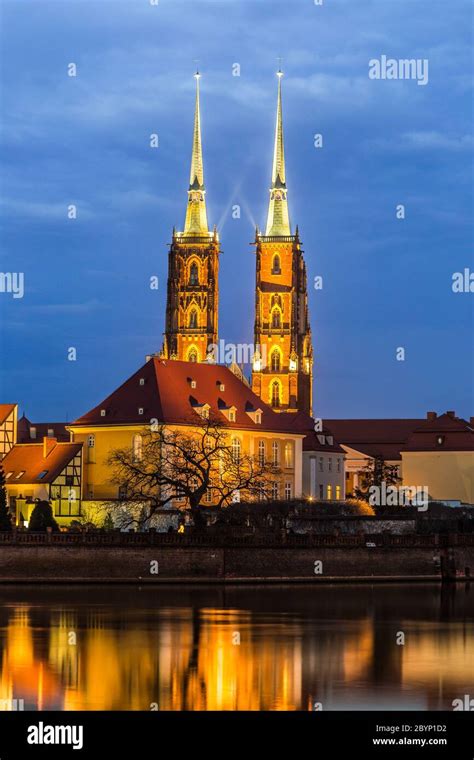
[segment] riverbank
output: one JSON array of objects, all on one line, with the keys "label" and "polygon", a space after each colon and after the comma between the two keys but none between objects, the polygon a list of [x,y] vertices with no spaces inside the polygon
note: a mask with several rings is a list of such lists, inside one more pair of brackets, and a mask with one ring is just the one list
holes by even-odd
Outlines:
[{"label": "riverbank", "polygon": [[142,584],[185,583],[285,583],[445,581],[470,581],[474,573],[474,534],[324,536],[320,535],[292,536],[263,535],[234,538],[208,535],[144,534],[38,534],[18,533],[14,535],[0,534],[0,583],[127,583]]}]

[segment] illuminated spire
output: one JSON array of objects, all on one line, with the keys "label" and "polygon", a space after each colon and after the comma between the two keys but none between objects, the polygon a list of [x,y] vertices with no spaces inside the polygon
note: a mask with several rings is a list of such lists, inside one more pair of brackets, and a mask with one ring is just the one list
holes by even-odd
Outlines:
[{"label": "illuminated spire", "polygon": [[287,201],[287,195],[285,171],[284,147],[282,115],[281,80],[283,73],[280,68],[277,73],[278,81],[278,91],[277,108],[272,176],[272,184],[270,190],[270,197],[266,229],[265,235],[269,236],[287,236],[291,235]]},{"label": "illuminated spire", "polygon": [[196,83],[196,97],[193,140],[191,163],[190,182],[188,192],[188,200],[184,230],[184,235],[205,235],[209,234],[206,209],[201,139],[199,85],[200,74],[198,70],[195,75]]}]

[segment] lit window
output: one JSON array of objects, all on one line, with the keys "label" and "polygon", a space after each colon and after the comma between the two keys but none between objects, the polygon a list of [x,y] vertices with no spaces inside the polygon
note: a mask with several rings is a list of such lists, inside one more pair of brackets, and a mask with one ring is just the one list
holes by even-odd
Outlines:
[{"label": "lit window", "polygon": [[272,446],[272,461],[274,465],[278,465],[279,461],[279,446],[278,441],[273,441]]},{"label": "lit window", "polygon": [[142,437],[139,433],[133,436],[132,446],[133,448],[133,462],[137,462],[141,461],[142,457]]},{"label": "lit window", "polygon": [[266,450],[265,441],[261,440],[258,445],[258,458],[260,466],[264,465],[266,456]]},{"label": "lit window", "polygon": [[255,414],[255,423],[257,424],[261,424],[261,419],[262,419],[260,411]]},{"label": "lit window", "polygon": [[280,386],[277,380],[272,383],[271,394],[271,401],[272,407],[277,408],[280,406]]},{"label": "lit window", "polygon": [[272,328],[275,329],[280,329],[281,327],[281,313],[279,309],[280,308],[274,308],[273,312],[272,313]]},{"label": "lit window", "polygon": [[291,482],[286,482],[285,485],[285,498],[286,500],[290,500],[292,497],[292,486]]},{"label": "lit window", "polygon": [[196,263],[194,262],[193,262],[190,267],[189,274],[189,285],[194,286],[199,285],[198,267]]},{"label": "lit window", "polygon": [[143,415],[144,411],[145,410],[141,407],[138,408],[138,413],[139,415]]},{"label": "lit window", "polygon": [[[15,477],[15,479],[20,479],[25,473],[25,471],[20,471]],[[44,474],[39,476],[39,477],[43,477],[46,472],[48,471],[45,471]]]},{"label": "lit window", "polygon": [[293,467],[293,447],[291,443],[286,441],[284,450],[285,460],[285,468],[289,468]]},{"label": "lit window", "polygon": [[236,415],[235,410],[230,410],[229,413],[229,421],[235,422],[236,420]]},{"label": "lit window", "polygon": [[140,386],[144,386],[145,384],[145,380],[144,378],[140,378],[139,382]]},{"label": "lit window", "polygon": [[340,500],[341,496],[341,487],[340,485],[336,485],[336,500]]},{"label": "lit window", "polygon": [[106,415],[106,411],[105,409],[101,409],[100,414],[103,417],[107,416]]},{"label": "lit window", "polygon": [[278,349],[274,349],[271,355],[271,368],[273,372],[280,372],[280,368],[281,364],[280,359],[280,353]]},{"label": "lit window", "polygon": [[37,431],[36,427],[30,427],[30,436],[32,439],[36,439]]},{"label": "lit window", "polygon": [[89,448],[93,448],[95,445],[95,435],[92,434],[88,436],[88,446]]},{"label": "lit window", "polygon": [[13,472],[11,471],[7,473],[6,472],[5,479],[9,479],[13,474]]},{"label": "lit window", "polygon": [[332,499],[332,485],[327,485],[327,498],[328,500]]},{"label": "lit window", "polygon": [[272,274],[281,274],[281,267],[280,258],[278,254],[277,254],[273,256],[272,267]]},{"label": "lit window", "polygon": [[[38,479],[43,479],[46,475],[48,472],[48,470],[44,470],[40,472],[37,478]],[[23,472],[22,474],[24,474]]]},{"label": "lit window", "polygon": [[232,458],[236,463],[240,462],[241,456],[241,443],[239,439],[235,437],[232,441],[231,447],[232,453]]},{"label": "lit window", "polygon": [[47,433],[47,437],[54,437],[54,429],[50,428],[48,428]]}]

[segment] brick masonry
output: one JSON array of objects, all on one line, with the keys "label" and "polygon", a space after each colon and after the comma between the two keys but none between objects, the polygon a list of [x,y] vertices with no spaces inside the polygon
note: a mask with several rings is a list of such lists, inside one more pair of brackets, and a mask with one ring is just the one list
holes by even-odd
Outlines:
[{"label": "brick masonry", "polygon": [[[447,575],[452,578],[469,576],[474,576],[474,546],[456,546],[447,548],[421,547],[307,547],[205,547],[145,546],[141,547],[37,546],[5,546],[0,546],[0,582],[82,582],[95,581],[154,583],[158,582],[197,581],[307,580],[319,582],[327,580],[424,579],[441,578],[441,566],[448,568]],[[315,573],[315,562],[322,562],[322,572]]]}]

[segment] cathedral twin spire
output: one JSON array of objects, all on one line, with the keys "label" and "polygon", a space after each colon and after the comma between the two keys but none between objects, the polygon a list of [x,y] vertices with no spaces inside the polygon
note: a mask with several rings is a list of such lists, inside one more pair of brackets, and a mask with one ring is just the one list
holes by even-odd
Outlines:
[{"label": "cathedral twin spire", "polygon": [[200,74],[198,70],[195,75],[196,83],[196,96],[192,152],[189,189],[184,231],[184,236],[192,236],[209,235],[205,197],[201,134],[199,84]]},{"label": "cathedral twin spire", "polygon": [[276,123],[275,132],[274,151],[272,173],[272,182],[270,190],[270,198],[267,218],[266,231],[266,236],[291,236],[288,208],[285,169],[284,144],[283,134],[282,111],[281,82],[283,74],[280,69],[277,73],[278,79],[278,89]]},{"label": "cathedral twin spire", "polygon": [[[271,185],[265,236],[291,236],[287,198],[282,113],[281,81],[283,73],[280,69],[277,73],[278,81],[277,108]],[[198,70],[195,75],[196,83],[196,94],[192,152],[189,189],[184,231],[184,236],[209,235],[205,197],[204,175],[203,166],[200,115],[200,97],[199,86],[200,74]]]}]

